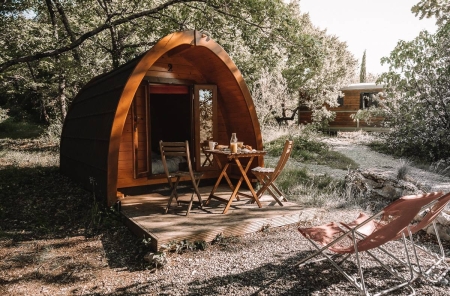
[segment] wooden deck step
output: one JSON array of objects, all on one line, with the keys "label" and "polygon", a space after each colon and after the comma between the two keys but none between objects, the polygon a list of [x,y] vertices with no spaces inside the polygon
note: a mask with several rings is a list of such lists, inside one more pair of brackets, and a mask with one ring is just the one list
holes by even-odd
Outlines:
[{"label": "wooden deck step", "polygon": [[[189,216],[186,217],[187,204],[190,199],[190,193],[180,193],[181,206],[173,205],[167,214],[163,214],[168,201],[168,190],[160,192],[153,192],[149,194],[125,197],[122,201],[121,212],[125,218],[125,222],[135,234],[141,237],[150,237],[153,250],[159,250],[163,244],[175,241],[187,240],[192,242],[199,241],[211,242],[219,233],[226,237],[238,236],[259,231],[267,227],[276,227],[301,222],[311,216],[302,206],[291,202],[285,202],[283,206],[279,206],[270,195],[261,197],[262,209],[249,199],[241,197],[239,201],[234,201],[227,214],[221,214],[226,204],[212,199],[210,204],[202,209],[198,208],[196,196]],[[212,187],[206,186],[200,188],[203,200],[206,200]],[[230,193],[226,187],[219,187],[217,195],[227,197]]]}]

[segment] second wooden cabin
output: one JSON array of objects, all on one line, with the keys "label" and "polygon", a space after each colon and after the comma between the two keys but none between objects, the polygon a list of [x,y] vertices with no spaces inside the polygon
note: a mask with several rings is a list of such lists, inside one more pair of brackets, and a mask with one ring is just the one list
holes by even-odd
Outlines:
[{"label": "second wooden cabin", "polygon": [[[220,144],[229,144],[231,133],[236,132],[239,140],[259,150],[263,149],[261,133],[254,105],[248,89],[240,72],[226,52],[207,35],[196,31],[185,31],[171,34],[162,39],[149,51],[119,68],[93,79],[78,93],[70,107],[63,127],[60,150],[60,168],[62,173],[79,182],[86,188],[105,198],[105,203],[112,206],[117,200],[117,191],[126,188],[162,183],[166,183],[167,179],[163,173],[159,151],[159,141],[182,141],[189,140],[193,164],[197,170],[204,171],[205,178],[216,178],[219,173],[218,167],[205,162],[205,156],[201,148],[205,140],[212,139]],[[171,163],[177,170],[182,159],[171,159]],[[264,160],[260,157],[252,166],[262,165]]]},{"label": "second wooden cabin", "polygon": [[[344,96],[338,98],[339,106],[334,108],[326,107],[331,111],[336,113],[335,119],[329,123],[329,131],[350,131],[355,130],[378,131],[383,130],[381,124],[384,118],[374,118],[370,123],[359,120],[355,120],[350,116],[356,114],[360,110],[368,108],[377,104],[373,99],[373,97],[384,91],[383,86],[372,83],[360,83],[349,85],[341,89],[344,95]],[[299,123],[311,123],[311,111],[306,108],[301,108],[299,112]]]}]

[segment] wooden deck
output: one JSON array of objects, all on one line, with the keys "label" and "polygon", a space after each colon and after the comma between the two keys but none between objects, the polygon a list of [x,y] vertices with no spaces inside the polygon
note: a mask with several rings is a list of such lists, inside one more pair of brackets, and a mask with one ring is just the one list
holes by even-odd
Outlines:
[{"label": "wooden deck", "polygon": [[[121,211],[128,226],[137,236],[151,238],[151,245],[154,250],[159,250],[162,245],[174,241],[188,240],[192,242],[199,241],[211,242],[220,232],[224,237],[238,236],[259,231],[266,227],[276,227],[296,223],[307,220],[312,215],[300,205],[290,202],[285,202],[283,207],[279,206],[270,195],[261,197],[262,208],[258,208],[257,203],[250,203],[250,199],[243,197],[238,201],[233,202],[227,214],[221,214],[226,204],[212,199],[210,204],[203,209],[199,209],[195,199],[189,216],[185,217],[188,202],[190,198],[190,191],[179,191],[181,205],[177,206],[175,202],[167,215],[163,213],[168,201],[169,193],[168,189],[161,189],[150,194],[130,196],[125,197],[122,201]],[[229,189],[224,186],[220,186],[216,194],[225,197],[230,195]],[[207,199],[212,186],[200,187],[203,200]]]}]

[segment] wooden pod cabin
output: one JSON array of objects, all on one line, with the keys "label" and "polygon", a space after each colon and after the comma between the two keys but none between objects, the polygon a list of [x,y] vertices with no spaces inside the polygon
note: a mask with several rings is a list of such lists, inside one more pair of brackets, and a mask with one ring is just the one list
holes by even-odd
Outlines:
[{"label": "wooden pod cabin", "polygon": [[[220,144],[228,144],[232,133],[236,132],[239,140],[257,149],[262,149],[262,138],[254,105],[248,88],[240,72],[224,49],[207,35],[197,31],[185,31],[171,34],[163,38],[144,54],[122,66],[110,72],[94,78],[84,86],[73,100],[64,123],[60,146],[60,169],[62,173],[79,182],[88,190],[93,190],[99,196],[104,197],[106,205],[113,205],[117,200],[117,191],[121,189],[168,182],[160,166],[159,141],[182,141],[189,140],[193,164],[197,170],[204,170],[204,178],[216,178],[219,173],[217,166],[205,162],[205,156],[201,149],[203,141],[211,138]],[[172,164],[178,167],[183,160],[174,159]],[[263,165],[262,156],[252,166]]]},{"label": "wooden pod cabin", "polygon": [[[367,108],[376,103],[370,99],[373,96],[384,91],[383,86],[372,83],[360,83],[349,85],[341,89],[344,95],[343,97],[339,97],[338,100],[340,107],[332,108],[327,107],[330,111],[334,111],[336,114],[335,120],[329,123],[329,131],[350,131],[355,130],[378,131],[384,130],[381,126],[382,118],[375,118],[369,123],[362,121],[354,121],[351,117],[351,115],[356,114],[358,110]],[[302,107],[299,112],[299,123],[311,123],[311,111]]]}]

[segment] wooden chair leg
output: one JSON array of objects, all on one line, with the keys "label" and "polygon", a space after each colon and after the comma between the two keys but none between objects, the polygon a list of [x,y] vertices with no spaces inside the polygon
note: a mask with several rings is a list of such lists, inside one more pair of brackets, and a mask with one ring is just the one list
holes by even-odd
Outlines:
[{"label": "wooden chair leg", "polygon": [[187,216],[189,215],[191,208],[193,204],[194,195],[197,195],[199,202],[200,205],[199,206],[202,210],[203,208],[203,203],[201,198],[201,194],[199,192],[198,188],[200,181],[200,179],[196,180],[192,180],[193,185],[194,189],[194,192],[192,193],[190,201],[188,207],[186,215]]},{"label": "wooden chair leg", "polygon": [[177,206],[178,204],[179,206],[178,195],[176,190],[180,179],[180,176],[178,176],[175,182],[176,183],[171,182],[171,194],[169,199],[168,204],[165,211],[165,214],[167,214],[173,199],[175,197],[177,202]]},{"label": "wooden chair leg", "polygon": [[279,196],[281,199],[282,200],[287,202],[288,201],[286,197],[284,195],[273,182],[272,185],[272,186],[275,191],[279,194]]},{"label": "wooden chair leg", "polygon": [[[269,190],[269,192],[275,200],[280,206],[284,206],[283,205],[281,201],[279,196],[272,191],[271,187],[270,185],[267,189],[268,192]],[[282,200],[282,195],[281,198]]]},{"label": "wooden chair leg", "polygon": [[287,201],[287,200],[283,195],[283,194],[276,186],[270,178],[266,176],[262,176],[256,175],[258,180],[262,186],[258,191],[257,193],[258,197],[261,197],[264,193],[267,190],[270,194],[280,206],[284,206],[283,205],[281,201]]}]

